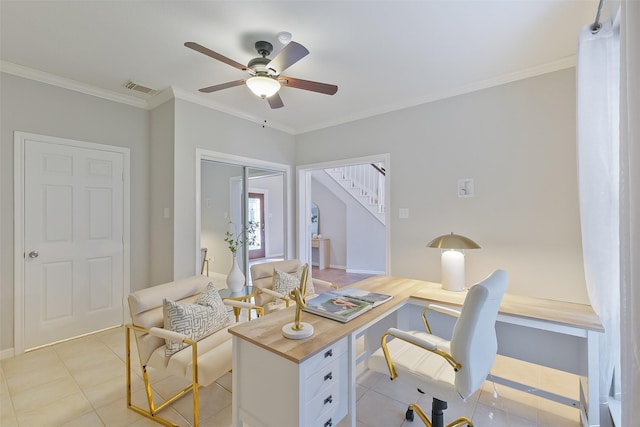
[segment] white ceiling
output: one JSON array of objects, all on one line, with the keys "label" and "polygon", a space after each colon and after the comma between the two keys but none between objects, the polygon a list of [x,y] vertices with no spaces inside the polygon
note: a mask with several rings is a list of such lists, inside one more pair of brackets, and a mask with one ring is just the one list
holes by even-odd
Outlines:
[{"label": "white ceiling", "polygon": [[[329,1],[14,1],[0,0],[0,53],[3,71],[19,74],[29,74],[40,80],[57,80],[62,85],[93,90],[102,97],[128,100],[135,105],[158,102],[122,86],[129,79],[160,90],[172,88],[176,96],[297,134],[571,66],[575,63],[576,41],[580,27],[594,21],[598,0],[518,0]],[[198,93],[199,88],[244,78],[244,72],[182,46],[187,41],[194,41],[243,64],[257,55],[252,45],[259,40],[269,40],[278,51],[282,46],[275,35],[281,31],[291,32],[294,40],[308,48],[311,53],[283,73],[292,77],[339,85],[338,93],[333,96],[284,87],[279,92],[286,107],[275,110],[241,86],[209,94]]]}]

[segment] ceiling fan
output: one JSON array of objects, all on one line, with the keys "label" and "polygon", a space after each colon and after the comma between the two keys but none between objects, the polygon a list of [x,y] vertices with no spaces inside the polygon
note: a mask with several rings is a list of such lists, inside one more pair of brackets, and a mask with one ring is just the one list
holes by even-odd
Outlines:
[{"label": "ceiling fan", "polygon": [[233,67],[249,73],[251,77],[198,89],[202,93],[210,93],[216,91],[246,84],[253,93],[267,100],[272,109],[284,107],[283,101],[277,91],[284,86],[332,95],[337,92],[338,87],[334,85],[282,76],[281,73],[307,55],[309,51],[301,44],[291,41],[272,59],[267,58],[273,50],[273,45],[266,41],[257,41],[254,46],[260,56],[249,61],[246,66],[194,42],[186,42],[184,46],[225,63]]}]

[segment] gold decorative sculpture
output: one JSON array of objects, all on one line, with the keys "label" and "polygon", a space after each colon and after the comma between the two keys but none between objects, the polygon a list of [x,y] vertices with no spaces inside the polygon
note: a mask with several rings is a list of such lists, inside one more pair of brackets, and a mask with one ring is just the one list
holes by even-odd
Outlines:
[{"label": "gold decorative sculpture", "polygon": [[306,307],[306,298],[308,274],[308,264],[304,264],[302,272],[299,287],[292,290],[289,295],[290,298],[296,301],[295,316],[294,322],[283,325],[282,332],[286,338],[295,339],[301,339],[309,337],[313,334],[313,325],[301,321],[303,308]]}]

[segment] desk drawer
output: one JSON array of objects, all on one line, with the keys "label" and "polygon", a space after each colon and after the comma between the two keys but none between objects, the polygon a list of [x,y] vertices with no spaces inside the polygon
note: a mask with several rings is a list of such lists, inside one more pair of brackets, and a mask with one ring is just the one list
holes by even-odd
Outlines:
[{"label": "desk drawer", "polygon": [[343,354],[347,351],[348,341],[346,337],[321,351],[304,362],[305,370],[305,379],[307,379],[321,369],[336,360],[340,359]]},{"label": "desk drawer", "polygon": [[307,426],[321,424],[330,418],[340,407],[340,401],[347,398],[341,395],[340,385],[336,383],[329,387],[324,389],[306,404],[306,411]]},{"label": "desk drawer", "polygon": [[312,398],[318,394],[323,389],[335,384],[342,379],[343,381],[347,378],[345,370],[343,368],[343,364],[346,368],[346,358],[339,358],[326,365],[321,367],[317,372],[308,378],[305,383],[306,395]]}]

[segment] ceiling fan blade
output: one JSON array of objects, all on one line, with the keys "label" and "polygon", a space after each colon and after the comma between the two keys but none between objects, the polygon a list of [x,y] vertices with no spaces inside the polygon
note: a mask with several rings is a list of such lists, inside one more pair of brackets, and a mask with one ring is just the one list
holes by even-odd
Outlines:
[{"label": "ceiling fan blade", "polygon": [[242,80],[233,81],[208,87],[203,88],[199,89],[199,91],[205,93],[209,93],[229,88],[239,86],[245,84],[246,80],[244,79],[240,79]]},{"label": "ceiling fan blade", "polygon": [[279,74],[310,53],[303,45],[292,41],[283,48],[269,63],[266,67],[273,69],[278,74]]},{"label": "ceiling fan blade", "polygon": [[277,93],[267,98],[267,100],[269,104],[272,109],[282,108],[284,105],[282,100],[278,93]]},{"label": "ceiling fan blade", "polygon": [[293,78],[284,76],[280,76],[278,80],[282,84],[280,85],[296,88],[325,94],[329,95],[333,95],[338,91],[338,86],[334,85],[300,79]]},{"label": "ceiling fan blade", "polygon": [[225,63],[243,71],[247,69],[246,65],[241,64],[235,61],[220,54],[209,49],[194,42],[186,42],[184,45],[189,48]]}]

